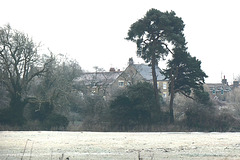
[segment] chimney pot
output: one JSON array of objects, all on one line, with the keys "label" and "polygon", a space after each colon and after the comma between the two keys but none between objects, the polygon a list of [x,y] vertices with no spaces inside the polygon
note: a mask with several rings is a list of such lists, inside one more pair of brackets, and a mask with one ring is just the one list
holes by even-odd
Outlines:
[{"label": "chimney pot", "polygon": [[110,71],[111,72],[115,72],[115,68],[110,68],[109,72]]}]

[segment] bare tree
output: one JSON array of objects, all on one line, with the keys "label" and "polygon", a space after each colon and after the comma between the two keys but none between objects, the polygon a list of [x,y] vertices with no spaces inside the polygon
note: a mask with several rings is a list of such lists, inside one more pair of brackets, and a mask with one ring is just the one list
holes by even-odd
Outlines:
[{"label": "bare tree", "polygon": [[35,77],[43,75],[44,72],[46,72],[48,64],[52,61],[52,56],[48,57],[48,60],[43,63],[40,61],[40,57],[38,53],[38,49],[40,45],[35,44],[32,39],[25,34],[16,30],[12,29],[10,25],[5,26],[0,28],[0,64],[3,69],[2,81],[8,92],[9,92],[11,113],[13,113],[16,119],[16,123],[20,123],[23,118],[23,110],[27,102],[27,90],[30,83]]},{"label": "bare tree", "polygon": [[55,107],[53,108],[59,112],[61,112],[66,113],[69,109],[68,107],[72,102],[70,97],[74,95],[75,93],[74,94],[73,80],[77,77],[82,73],[80,65],[76,61],[66,58],[68,57],[60,55],[56,56],[54,61],[53,61],[49,64],[48,69],[42,78],[39,79],[39,84],[37,85],[35,90],[33,90],[34,94],[37,98],[38,96],[38,101],[43,102],[48,102],[52,105]]},{"label": "bare tree", "polygon": [[3,71],[0,65],[0,96],[1,94],[0,99],[0,109],[2,109],[8,107],[9,103],[9,98],[7,97],[7,93],[6,88],[3,84]]}]

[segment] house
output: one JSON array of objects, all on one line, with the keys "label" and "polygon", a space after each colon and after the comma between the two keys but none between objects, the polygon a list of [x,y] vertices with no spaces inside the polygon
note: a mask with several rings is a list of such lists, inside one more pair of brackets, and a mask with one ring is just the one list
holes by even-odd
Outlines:
[{"label": "house", "polygon": [[228,86],[227,78],[226,80],[225,75],[223,79],[222,78],[222,83],[206,83],[206,84],[209,89],[211,97],[212,95],[216,100],[216,98],[220,100],[225,100],[227,95],[232,89],[232,88],[229,84]]},{"label": "house", "polygon": [[234,80],[233,83],[232,87],[233,89],[238,88],[239,88],[240,84],[239,85],[240,82],[238,80]]},{"label": "house", "polygon": [[[134,64],[132,58],[130,58],[128,67],[123,71],[117,71],[113,68],[110,69],[109,72],[97,72],[85,73],[76,79],[75,82],[76,82],[87,87],[88,93],[94,94],[98,94],[102,95],[107,98],[108,98],[115,93],[120,90],[125,88],[130,85],[136,84],[139,82],[147,82],[151,83],[153,82],[152,75],[152,71],[151,66],[149,66],[145,64]],[[168,89],[168,81],[164,79],[166,78],[160,73],[160,68],[156,66],[156,72],[158,88],[164,99],[165,98],[169,95]]]},{"label": "house", "polygon": [[[134,64],[132,58],[130,58],[128,67],[119,75],[112,85],[113,88],[118,88],[120,89],[133,84],[137,84],[139,82],[146,82],[153,83],[152,72],[151,66],[144,64]],[[163,98],[165,98],[167,97],[169,93],[168,88],[168,81],[164,79],[166,77],[159,72],[161,71],[159,67],[156,67],[157,84],[161,94]]]},{"label": "house", "polygon": [[109,72],[88,72],[81,75],[81,76],[74,80],[76,84],[77,83],[81,86],[85,86],[87,90],[86,93],[89,94],[97,94],[105,96],[110,96],[111,94],[109,90],[110,89],[112,84],[122,72],[120,71],[115,71],[115,69],[111,67]]}]

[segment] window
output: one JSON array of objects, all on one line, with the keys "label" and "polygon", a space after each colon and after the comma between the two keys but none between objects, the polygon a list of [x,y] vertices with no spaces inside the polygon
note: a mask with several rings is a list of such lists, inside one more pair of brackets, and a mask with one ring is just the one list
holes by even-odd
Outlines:
[{"label": "window", "polygon": [[160,82],[157,82],[157,88],[160,89],[160,88],[159,85],[160,87]]},{"label": "window", "polygon": [[163,98],[166,98],[167,97],[167,93],[165,92],[163,92]]},{"label": "window", "polygon": [[119,88],[120,87],[124,87],[124,81],[123,80],[119,80],[118,83]]},{"label": "window", "polygon": [[167,89],[167,83],[165,82],[163,82],[163,89]]}]

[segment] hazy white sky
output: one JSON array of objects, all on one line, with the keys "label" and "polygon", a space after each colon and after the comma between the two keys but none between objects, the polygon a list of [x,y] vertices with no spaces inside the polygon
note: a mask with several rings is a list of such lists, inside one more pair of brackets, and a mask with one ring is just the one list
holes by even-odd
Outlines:
[{"label": "hazy white sky", "polygon": [[[149,9],[155,8],[161,11],[175,11],[178,17],[182,17],[185,24],[185,35],[191,55],[196,57],[202,61],[202,69],[206,72],[209,77],[205,82],[221,82],[221,74],[225,75],[229,82],[232,82],[233,76],[237,77],[240,73],[240,53],[239,49],[240,41],[239,39],[240,35],[240,1],[238,0],[117,0],[35,0],[1,0],[0,27],[8,23],[15,29],[19,30],[28,34],[36,42],[41,42],[44,48],[48,48],[56,54],[60,53],[67,54],[76,59],[84,70],[92,71],[94,66],[98,66],[108,71],[111,66],[122,70],[127,67],[128,58],[133,57],[136,63],[144,63],[141,59],[136,57],[136,45],[132,42],[125,40],[130,25],[144,16]],[[159,66],[163,68],[165,62],[161,61]]]}]

